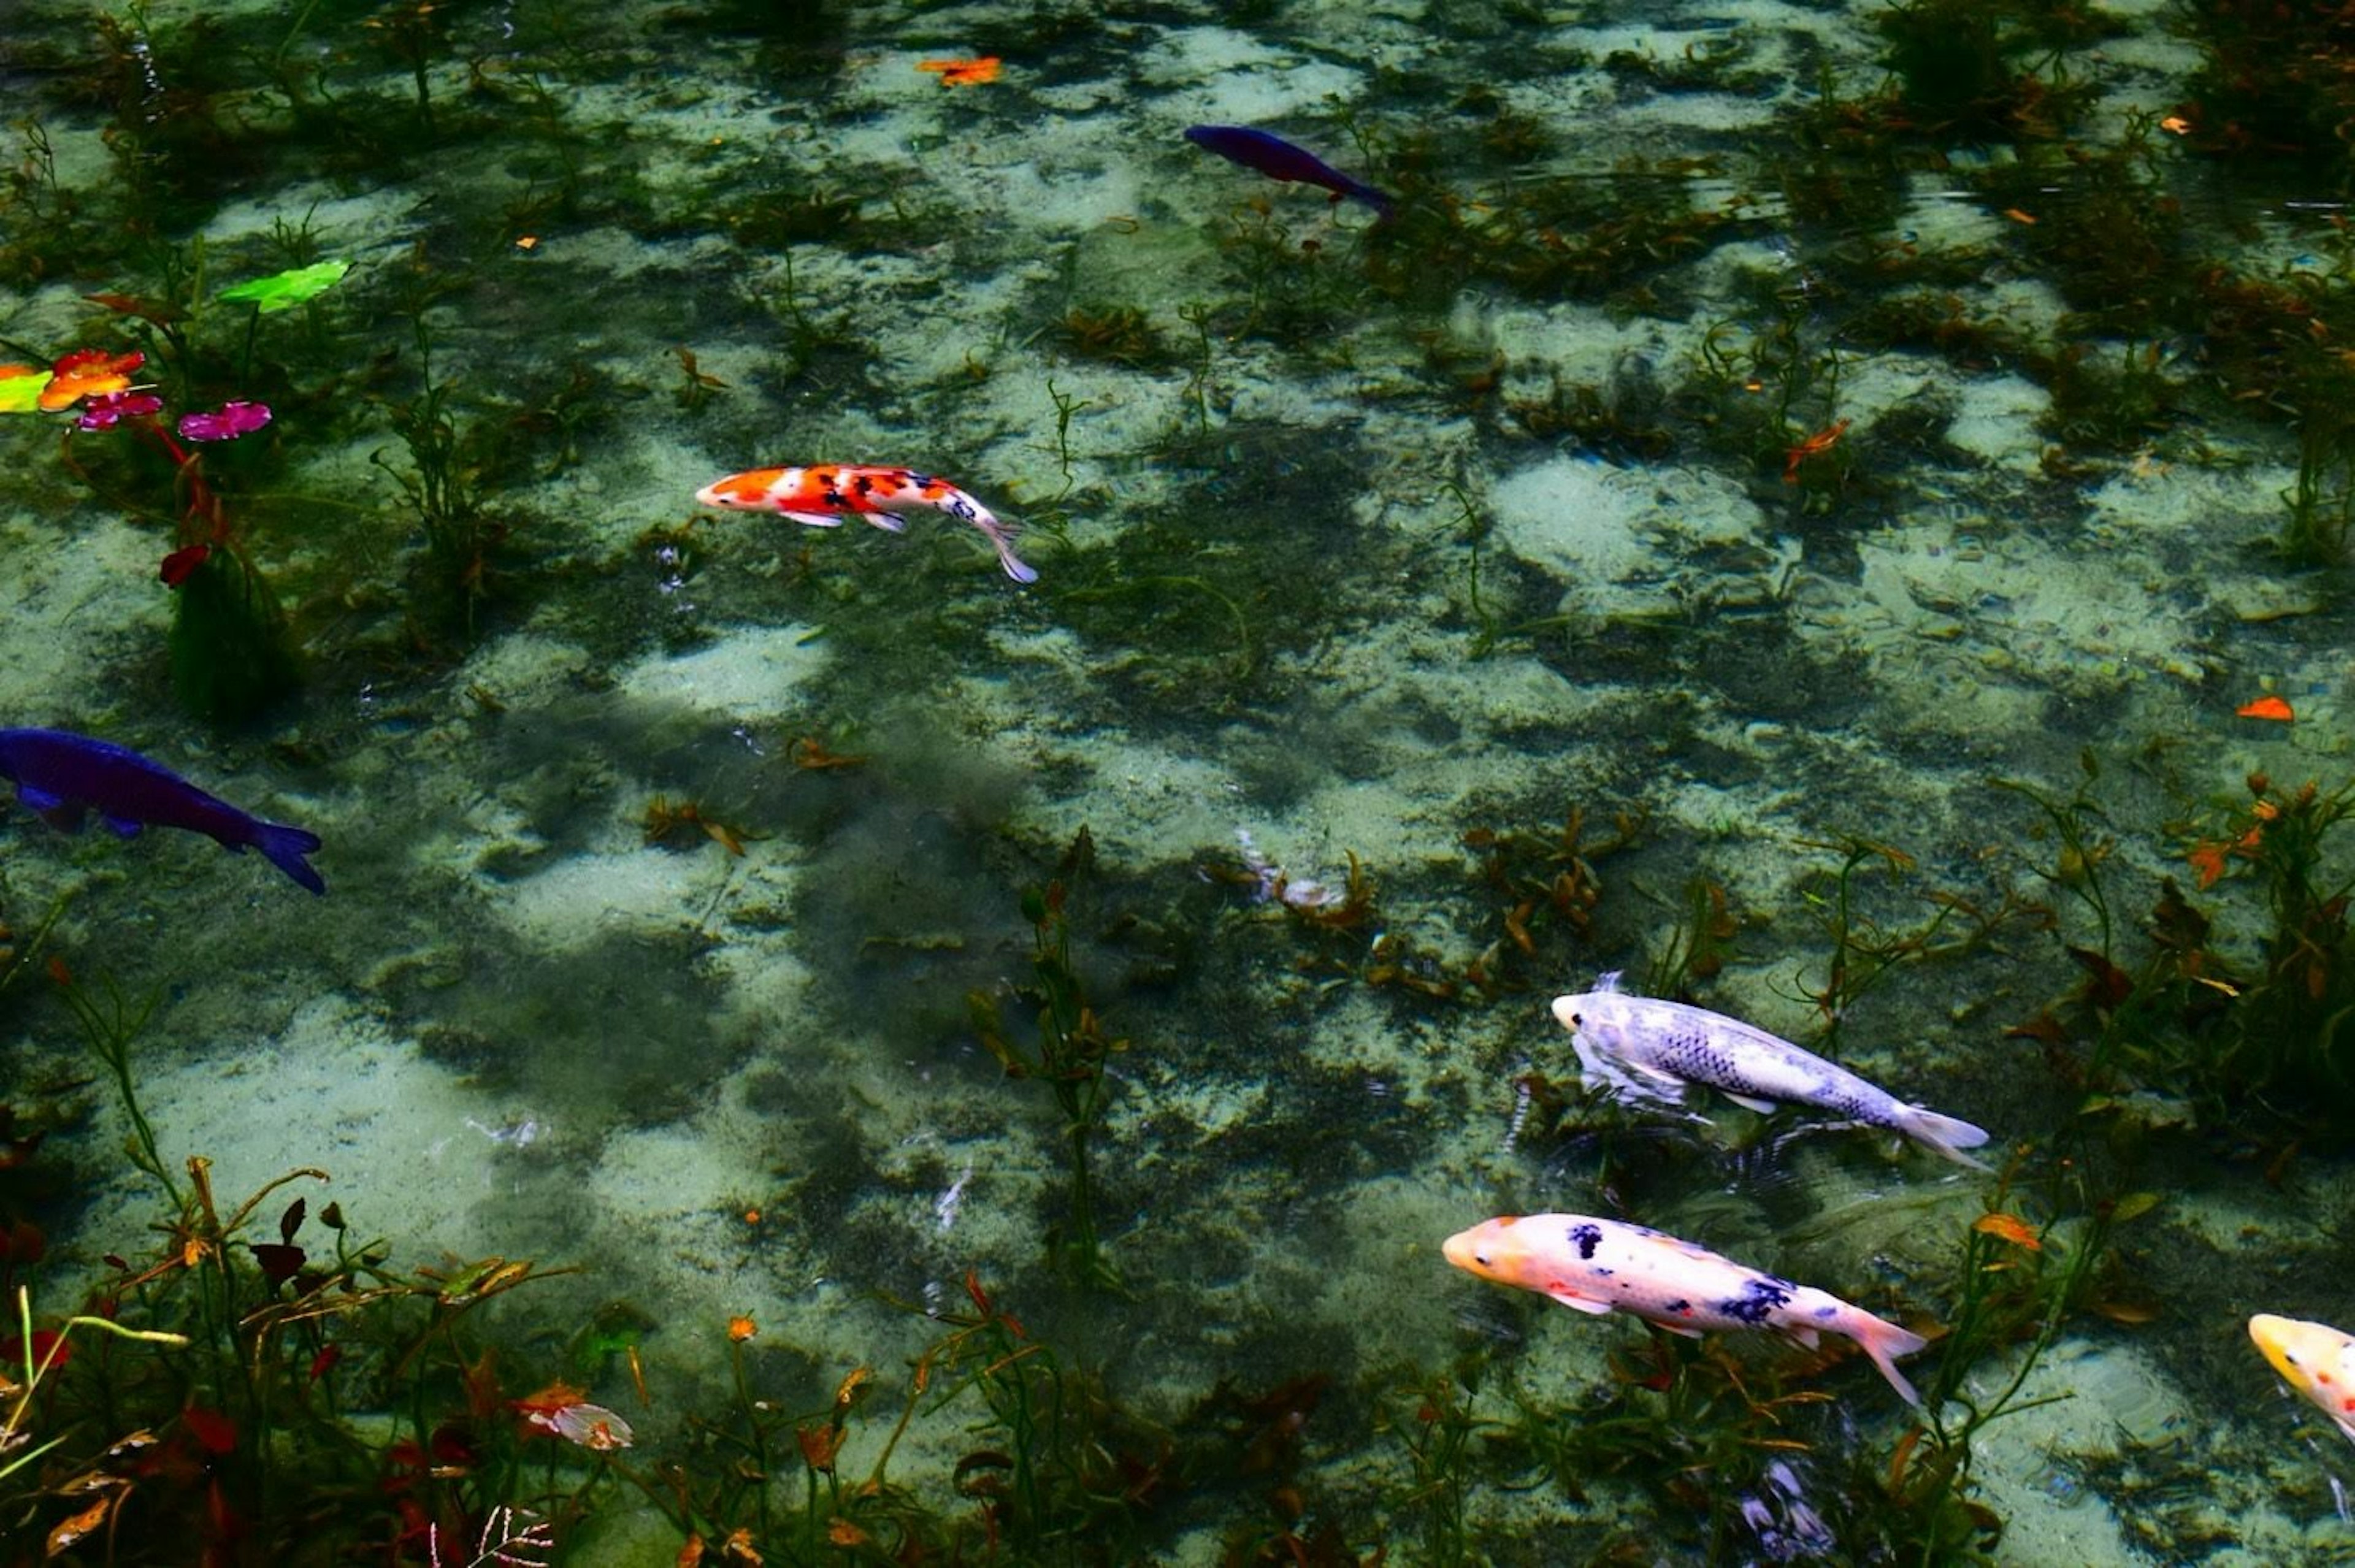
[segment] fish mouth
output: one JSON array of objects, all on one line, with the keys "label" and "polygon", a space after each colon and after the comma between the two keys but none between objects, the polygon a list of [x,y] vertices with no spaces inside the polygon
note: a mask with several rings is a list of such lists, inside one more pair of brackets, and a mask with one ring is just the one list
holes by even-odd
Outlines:
[{"label": "fish mouth", "polygon": [[1476,1256],[1476,1240],[1479,1228],[1476,1227],[1452,1235],[1442,1243],[1442,1253],[1446,1262],[1458,1268],[1473,1274],[1485,1274]]},{"label": "fish mouth", "polygon": [[2287,1380],[2296,1381],[2296,1364],[2292,1358],[2295,1348],[2307,1326],[2298,1320],[2268,1314],[2258,1314],[2250,1317],[2248,1328],[2252,1340],[2276,1371]]}]

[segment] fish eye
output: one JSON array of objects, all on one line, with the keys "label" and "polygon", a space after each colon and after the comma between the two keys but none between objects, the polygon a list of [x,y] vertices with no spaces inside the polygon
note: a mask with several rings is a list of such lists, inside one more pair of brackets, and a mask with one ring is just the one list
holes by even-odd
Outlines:
[{"label": "fish eye", "polygon": [[1582,1015],[1574,1013],[1572,1018],[1572,1028],[1582,1027],[1584,1021]]},{"label": "fish eye", "polygon": [[1476,1252],[1474,1255],[1476,1263],[1482,1266],[1491,1266],[1492,1260],[1488,1253]]}]

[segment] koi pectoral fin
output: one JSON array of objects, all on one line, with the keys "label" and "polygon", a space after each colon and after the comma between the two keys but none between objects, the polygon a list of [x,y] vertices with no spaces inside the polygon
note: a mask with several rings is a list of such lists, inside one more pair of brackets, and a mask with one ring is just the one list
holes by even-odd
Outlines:
[{"label": "koi pectoral fin", "polygon": [[1581,1296],[1566,1285],[1558,1285],[1544,1292],[1550,1298],[1565,1307],[1592,1315],[1606,1315],[1614,1309],[1610,1303]]},{"label": "koi pectoral fin", "polygon": [[141,822],[120,816],[109,815],[102,817],[105,827],[118,837],[127,839],[137,837],[143,830],[144,826]]},{"label": "koi pectoral fin", "polygon": [[874,527],[893,533],[903,533],[907,526],[906,518],[897,514],[886,511],[860,513],[863,519]]},{"label": "koi pectoral fin", "polygon": [[784,511],[778,514],[787,519],[808,527],[831,528],[840,527],[843,520],[839,515],[825,513],[793,511]]},{"label": "koi pectoral fin", "polygon": [[1778,1102],[1750,1094],[1738,1093],[1726,1090],[1720,1091],[1736,1104],[1760,1115],[1772,1115],[1781,1107]]}]

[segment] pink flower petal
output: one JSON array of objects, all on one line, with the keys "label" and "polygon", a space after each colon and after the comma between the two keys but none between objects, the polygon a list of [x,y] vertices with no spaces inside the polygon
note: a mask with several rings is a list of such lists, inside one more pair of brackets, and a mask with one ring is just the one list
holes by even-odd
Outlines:
[{"label": "pink flower petal", "polygon": [[272,412],[266,405],[244,400],[229,400],[216,411],[193,413],[183,416],[177,422],[177,430],[184,438],[193,441],[207,442],[231,440],[263,427],[271,421]]},{"label": "pink flower petal", "polygon": [[150,393],[131,391],[103,394],[89,398],[75,421],[76,428],[86,431],[109,429],[123,418],[146,416],[159,411],[163,405],[161,399]]}]

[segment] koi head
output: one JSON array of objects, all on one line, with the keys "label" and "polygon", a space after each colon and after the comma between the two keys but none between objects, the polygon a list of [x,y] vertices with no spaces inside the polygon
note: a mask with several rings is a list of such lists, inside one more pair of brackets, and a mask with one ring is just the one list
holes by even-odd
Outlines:
[{"label": "koi head", "polygon": [[1515,1234],[1516,1216],[1493,1218],[1451,1236],[1442,1245],[1443,1255],[1449,1264],[1476,1276],[1508,1285],[1521,1285],[1533,1271],[1528,1243],[1531,1238],[1529,1231]]},{"label": "koi head", "polygon": [[1616,974],[1602,976],[1593,991],[1555,997],[1550,1009],[1560,1025],[1572,1033],[1582,1059],[1592,1054],[1608,1061],[1624,1059],[1633,1037],[1634,1018],[1629,997],[1616,991]]},{"label": "koi head", "polygon": [[2355,1339],[2328,1325],[2259,1313],[2249,1320],[2249,1332],[2254,1343],[2282,1380],[2339,1421],[2346,1421],[2355,1402]]},{"label": "koi head", "polygon": [[777,481],[785,471],[778,467],[735,474],[712,482],[696,493],[697,503],[708,506],[746,508],[773,507]]}]

